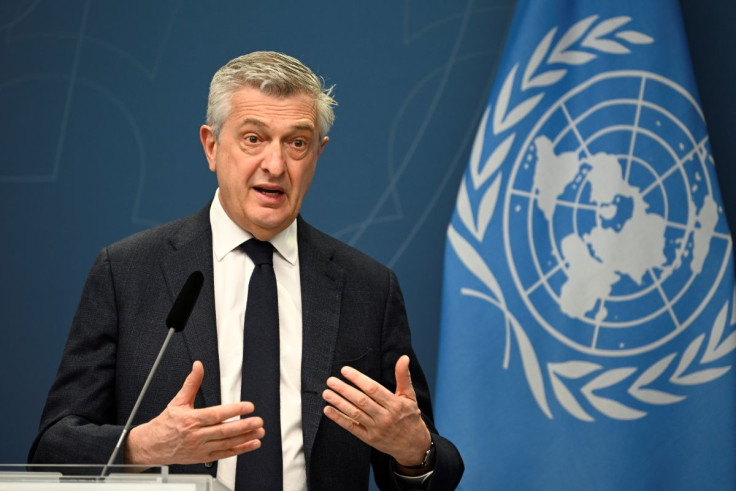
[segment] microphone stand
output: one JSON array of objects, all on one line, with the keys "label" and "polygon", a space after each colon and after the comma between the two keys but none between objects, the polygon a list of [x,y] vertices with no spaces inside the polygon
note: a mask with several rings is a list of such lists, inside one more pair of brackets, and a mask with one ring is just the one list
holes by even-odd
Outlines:
[{"label": "microphone stand", "polygon": [[142,400],[147,391],[151,381],[155,373],[172,336],[176,332],[175,328],[171,327],[168,331],[166,338],[158,354],[156,359],[133,408],[124,427],[120,437],[107,463],[103,468],[100,475],[100,479],[106,477],[108,469],[112,465],[116,458],[128,432],[132,424],[133,419],[137,413]]}]

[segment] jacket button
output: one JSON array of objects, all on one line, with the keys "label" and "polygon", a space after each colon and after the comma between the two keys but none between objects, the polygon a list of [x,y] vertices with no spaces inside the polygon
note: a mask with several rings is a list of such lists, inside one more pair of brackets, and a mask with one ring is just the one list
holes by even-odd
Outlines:
[{"label": "jacket button", "polygon": [[205,462],[204,465],[208,469],[213,467],[214,466],[214,462]]}]

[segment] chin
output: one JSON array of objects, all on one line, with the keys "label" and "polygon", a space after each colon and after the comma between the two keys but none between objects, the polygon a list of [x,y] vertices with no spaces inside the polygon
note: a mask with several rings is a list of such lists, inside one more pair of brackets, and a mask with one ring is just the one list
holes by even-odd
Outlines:
[{"label": "chin", "polygon": [[284,218],[282,217],[278,219],[255,220],[251,221],[255,228],[266,233],[275,234],[284,229],[291,223],[292,219],[290,218]]}]

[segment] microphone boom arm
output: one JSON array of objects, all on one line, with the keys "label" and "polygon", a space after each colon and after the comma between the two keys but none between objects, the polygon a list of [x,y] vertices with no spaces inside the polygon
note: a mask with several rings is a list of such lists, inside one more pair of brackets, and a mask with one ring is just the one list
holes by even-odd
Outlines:
[{"label": "microphone boom arm", "polygon": [[132,424],[133,419],[137,412],[143,398],[147,391],[151,381],[155,373],[172,336],[175,332],[175,330],[172,326],[168,331],[167,335],[141,391],[125,425],[116,446],[107,463],[104,467],[99,477],[105,477],[109,467],[112,466]]}]

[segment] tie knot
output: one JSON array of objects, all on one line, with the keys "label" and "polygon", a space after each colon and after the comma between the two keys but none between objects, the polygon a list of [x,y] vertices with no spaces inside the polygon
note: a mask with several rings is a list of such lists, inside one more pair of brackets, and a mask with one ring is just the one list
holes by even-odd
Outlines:
[{"label": "tie knot", "polygon": [[253,262],[257,266],[264,264],[273,264],[273,245],[267,241],[263,241],[253,238],[247,241],[242,245],[243,249]]}]

